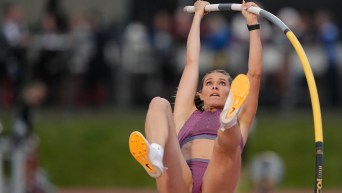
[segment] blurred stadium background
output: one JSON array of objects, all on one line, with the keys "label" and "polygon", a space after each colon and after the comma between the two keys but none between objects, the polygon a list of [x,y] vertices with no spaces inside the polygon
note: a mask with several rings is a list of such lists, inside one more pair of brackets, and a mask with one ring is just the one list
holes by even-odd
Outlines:
[{"label": "blurred stadium background", "polygon": [[[0,35],[0,120],[2,124],[0,143],[0,155],[4,155],[3,164],[3,185],[0,177],[0,189],[10,189],[12,165],[11,158],[13,150],[29,148],[25,162],[27,176],[24,180],[32,193],[45,192],[71,193],[75,190],[82,192],[129,192],[128,188],[139,189],[155,192],[154,183],[131,157],[128,150],[127,140],[131,130],[143,131],[144,117],[150,99],[158,95],[166,98],[172,102],[185,58],[186,40],[192,17],[181,10],[184,5],[193,5],[193,0],[166,0],[162,1],[140,0],[29,0],[1,0]],[[260,178],[268,176],[277,192],[299,192],[312,191],[314,182],[315,151],[312,112],[306,81],[297,56],[282,32],[265,20],[260,18],[264,51],[264,69],[258,114],[243,156],[243,169],[239,192],[261,192],[260,187],[265,185]],[[287,0],[258,0],[258,4],[284,21],[299,39],[311,63],[319,93],[322,111],[325,147],[324,189],[333,192],[342,192],[341,120],[342,110],[342,89],[340,76],[342,72],[342,49],[341,38],[342,16],[340,10],[342,1],[329,0],[321,1]],[[248,35],[244,21],[238,13],[212,13],[206,16],[202,25],[201,74],[212,68],[222,68],[228,70],[233,76],[246,71]],[[5,150],[4,139],[10,139],[10,151]],[[215,1],[210,3],[241,3],[238,1]],[[260,168],[265,162],[268,167],[262,169],[267,173],[260,173]],[[273,192],[267,189],[263,192]]]}]

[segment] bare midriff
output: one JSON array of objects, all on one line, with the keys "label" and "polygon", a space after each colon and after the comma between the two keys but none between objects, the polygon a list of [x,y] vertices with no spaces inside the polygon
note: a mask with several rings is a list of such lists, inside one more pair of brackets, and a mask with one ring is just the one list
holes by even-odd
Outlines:
[{"label": "bare midriff", "polygon": [[183,146],[181,149],[183,155],[185,159],[185,160],[196,159],[210,159],[212,154],[215,141],[214,140],[206,139],[195,139],[191,141],[190,141],[183,145]]}]

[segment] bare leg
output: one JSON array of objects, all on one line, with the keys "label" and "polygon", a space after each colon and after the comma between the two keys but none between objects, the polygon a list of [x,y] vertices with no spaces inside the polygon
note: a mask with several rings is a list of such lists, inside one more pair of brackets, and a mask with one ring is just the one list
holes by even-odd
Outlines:
[{"label": "bare leg", "polygon": [[241,149],[240,144],[242,139],[240,130],[238,124],[228,129],[223,132],[220,129],[218,132],[218,137],[215,143],[211,160],[205,173],[203,183],[203,193],[234,193],[239,179],[240,174],[241,162]]},{"label": "bare leg", "polygon": [[166,100],[159,97],[155,97],[150,103],[146,118],[145,127],[145,131],[146,137],[150,143],[156,143],[160,145],[164,148],[164,156],[163,160],[164,166],[168,168],[157,180],[157,187],[159,193],[190,193],[192,189],[192,177],[191,172],[181,152],[177,136],[171,108],[170,103]]},{"label": "bare leg", "polygon": [[218,136],[215,142],[211,159],[206,170],[203,181],[203,193],[233,193],[237,185],[239,179],[241,166],[241,147],[240,147],[242,136],[238,120],[239,111],[249,92],[250,86],[248,76],[240,74],[233,80],[230,93],[225,105],[226,110],[223,111],[220,117],[220,121],[223,128],[218,131]]}]

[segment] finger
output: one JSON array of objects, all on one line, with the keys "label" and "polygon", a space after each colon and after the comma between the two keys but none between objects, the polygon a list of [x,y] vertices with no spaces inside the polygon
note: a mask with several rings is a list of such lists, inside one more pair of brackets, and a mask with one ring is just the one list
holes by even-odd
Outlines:
[{"label": "finger", "polygon": [[247,4],[246,7],[246,9],[249,9],[251,7],[255,7],[255,5],[253,4]]},{"label": "finger", "polygon": [[255,6],[257,5],[253,2],[249,2],[245,4],[249,7],[253,6]]},{"label": "finger", "polygon": [[246,10],[246,5],[245,1],[243,1],[242,6],[243,10]]}]

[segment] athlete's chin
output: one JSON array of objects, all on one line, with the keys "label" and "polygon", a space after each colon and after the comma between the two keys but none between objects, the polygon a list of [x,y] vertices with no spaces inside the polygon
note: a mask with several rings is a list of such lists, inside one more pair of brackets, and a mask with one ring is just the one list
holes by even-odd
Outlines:
[{"label": "athlete's chin", "polygon": [[213,101],[211,102],[207,105],[213,108],[222,109],[224,107],[224,103],[223,103],[219,101]]}]

